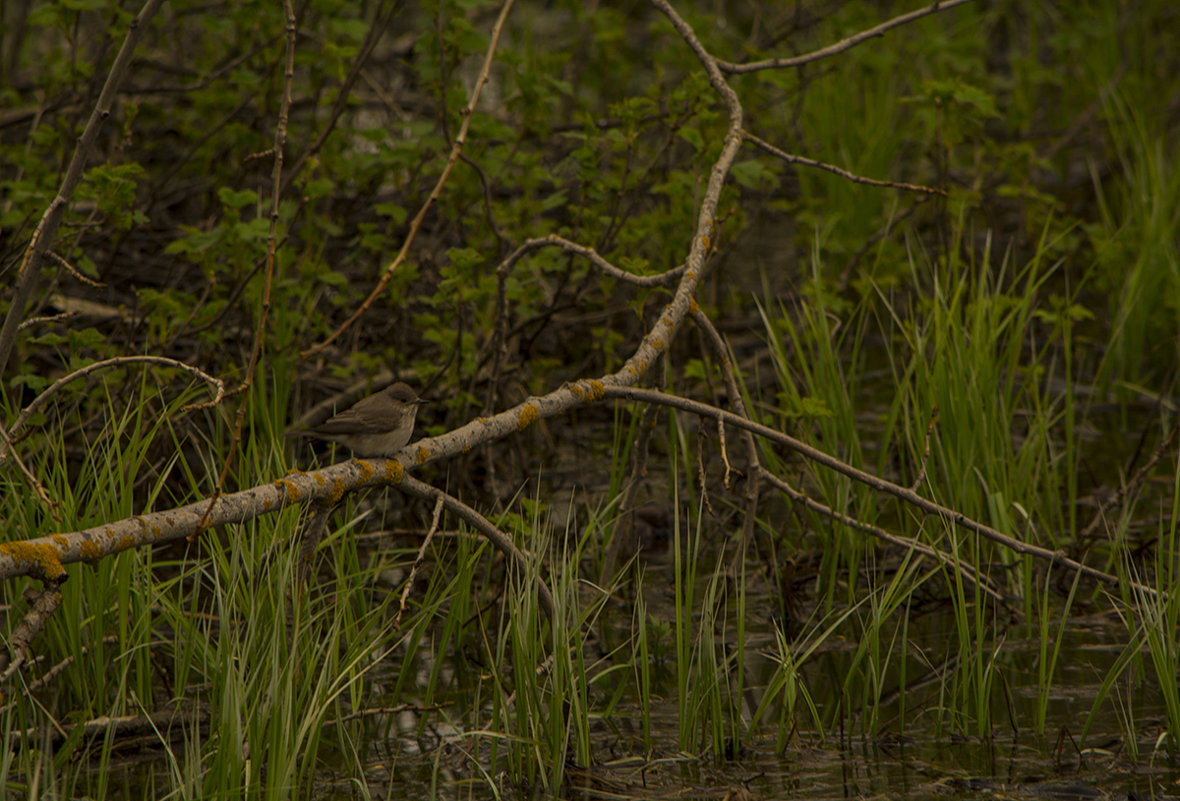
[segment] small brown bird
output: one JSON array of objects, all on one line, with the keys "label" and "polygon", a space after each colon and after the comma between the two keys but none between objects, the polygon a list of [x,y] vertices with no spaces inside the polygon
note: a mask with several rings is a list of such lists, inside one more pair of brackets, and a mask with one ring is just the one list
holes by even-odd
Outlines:
[{"label": "small brown bird", "polygon": [[419,405],[424,403],[406,383],[398,382],[377,393],[362,399],[345,411],[338,414],[319,425],[296,433],[336,442],[346,446],[358,457],[393,457],[410,441]]}]

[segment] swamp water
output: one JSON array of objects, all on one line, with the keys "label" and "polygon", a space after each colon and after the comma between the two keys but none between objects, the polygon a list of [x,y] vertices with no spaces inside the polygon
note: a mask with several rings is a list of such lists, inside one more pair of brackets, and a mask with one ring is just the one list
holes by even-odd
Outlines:
[{"label": "swamp water", "polygon": [[[1128,626],[1113,612],[1073,613],[1061,630],[1062,644],[1051,683],[1040,685],[1041,641],[1015,619],[980,645],[992,664],[991,725],[981,737],[975,722],[953,711],[956,679],[964,675],[951,609],[936,605],[912,612],[906,627],[905,692],[899,691],[899,659],[883,673],[878,736],[861,732],[868,710],[843,711],[840,692],[859,644],[836,634],[825,638],[799,669],[799,685],[811,695],[821,726],[800,709],[784,738],[771,714],[763,716],[755,736],[718,758],[710,746],[683,748],[671,642],[654,643],[649,748],[645,748],[641,708],[635,698],[620,698],[607,716],[592,717],[593,766],[567,766],[562,798],[843,799],[1046,799],[1054,801],[1180,797],[1180,773],[1160,737],[1166,726],[1160,691],[1144,661],[1127,663]],[[530,787],[508,780],[501,765],[497,775],[488,738],[475,733],[478,728],[428,722],[411,710],[373,723],[367,789],[375,797],[536,798],[550,795],[539,779]],[[774,603],[764,596],[748,598],[743,723],[747,724],[777,666]],[[674,624],[673,557],[666,552],[646,558],[641,568],[651,629],[670,637]],[[620,600],[603,614],[600,630],[624,639],[631,624],[632,602]],[[327,779],[324,798],[355,798],[355,777]],[[803,649],[818,628],[814,620],[802,622],[793,648]],[[604,682],[591,691],[595,711],[606,705],[612,683]],[[587,647],[587,663],[602,656],[605,644],[594,639]],[[902,630],[899,620],[882,628],[896,639]],[[693,746],[709,739],[699,731],[687,735]],[[1043,736],[1034,729],[1040,708],[1044,714]],[[718,634],[718,650],[734,649]],[[454,682],[470,698],[470,682]],[[485,680],[493,669],[480,665]]]}]

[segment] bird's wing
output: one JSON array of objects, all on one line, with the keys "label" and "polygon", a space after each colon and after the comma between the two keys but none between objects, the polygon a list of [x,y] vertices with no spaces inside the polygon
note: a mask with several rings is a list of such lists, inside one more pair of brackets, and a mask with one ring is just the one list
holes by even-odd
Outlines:
[{"label": "bird's wing", "polygon": [[343,435],[361,433],[371,433],[372,423],[372,416],[367,410],[373,405],[370,401],[378,400],[374,398],[365,398],[347,410],[334,416],[312,430],[324,434]]}]

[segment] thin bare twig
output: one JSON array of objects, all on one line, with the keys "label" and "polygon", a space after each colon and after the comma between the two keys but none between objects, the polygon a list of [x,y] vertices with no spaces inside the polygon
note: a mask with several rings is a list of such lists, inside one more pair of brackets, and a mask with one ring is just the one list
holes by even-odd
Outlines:
[{"label": "thin bare twig", "polygon": [[1180,428],[1180,422],[1172,427],[1149,458],[1136,472],[1131,480],[1121,485],[1111,497],[1102,502],[1090,522],[1078,535],[1078,541],[1083,542],[1089,540],[1110,511],[1120,505],[1128,494],[1136,490],[1146,482],[1149,472],[1160,460],[1172,442]]},{"label": "thin bare twig", "polygon": [[[704,457],[708,450],[705,444],[708,437],[705,426],[698,426],[697,466],[698,488],[703,505],[710,515],[716,515],[710,499],[707,481],[708,472],[705,467]],[[724,430],[722,425],[718,421],[718,427],[720,435],[720,441],[719,446],[723,461],[726,463],[726,480],[728,480],[728,462],[725,452]]]},{"label": "thin bare twig", "polygon": [[0,444],[2,448],[0,452],[0,465],[11,454],[20,471],[41,501],[48,509],[53,519],[59,523],[63,521],[59,510],[60,504],[51,498],[45,487],[28,467],[14,447],[9,433],[0,425]]},{"label": "thin bare twig", "polygon": [[42,629],[49,618],[59,607],[63,599],[61,587],[67,577],[64,573],[56,578],[46,581],[46,585],[36,596],[29,606],[28,610],[9,638],[9,650],[0,652],[0,683],[6,682],[14,672],[20,669],[27,659],[31,642]]},{"label": "thin bare twig", "polygon": [[18,330],[22,331],[28,328],[38,325],[56,322],[63,322],[77,316],[78,312],[73,310],[69,310],[53,315],[46,315],[26,319],[19,325]]},{"label": "thin bare twig", "polygon": [[835,55],[850,49],[865,41],[882,35],[890,29],[906,24],[919,18],[958,6],[971,0],[942,0],[927,7],[906,13],[826,47],[812,52],[791,58],[771,59],[740,64],[723,61],[716,62],[723,72],[734,74],[743,74],[768,69],[795,67]]},{"label": "thin bare twig", "polygon": [[501,34],[514,0],[506,0],[491,33],[490,40],[481,71],[473,87],[467,103],[462,110],[463,121],[446,164],[434,187],[411,222],[409,230],[399,252],[385,270],[378,282],[369,295],[352,314],[325,339],[300,353],[304,359],[321,352],[352,326],[360,317],[364,315],[384,290],[394,273],[405,260],[412,244],[427,214],[439,197],[453,170],[465,143],[476,104],[489,77],[494,55],[498,46]]},{"label": "thin bare twig", "polygon": [[105,283],[98,281],[87,276],[82,273],[63,257],[54,251],[50,250],[45,255],[52,261],[56,263],[72,275],[75,279],[84,284],[94,288],[100,288],[107,287]]},{"label": "thin bare twig", "polygon": [[685,266],[681,265],[657,274],[644,276],[636,275],[616,266],[605,259],[593,248],[582,245],[555,234],[551,234],[547,236],[528,240],[520,245],[515,251],[503,260],[496,270],[498,276],[506,277],[517,262],[530,252],[546,247],[555,247],[585,257],[606,276],[639,287],[647,288],[673,285],[682,274]]},{"label": "thin bare twig", "polygon": [[995,600],[1008,605],[1003,596],[977,568],[952,554],[944,552],[918,540],[889,532],[884,529],[839,512],[812,498],[779,477],[763,469],[759,472],[763,480],[780,490],[794,502],[841,524],[869,534],[878,539],[914,552],[951,568]]},{"label": "thin bare twig", "polygon": [[291,166],[283,177],[279,194],[285,194],[291,181],[297,176],[310,157],[318,153],[332,132],[344,111],[348,106],[352,88],[360,75],[377,44],[388,30],[390,21],[400,7],[398,2],[394,2],[384,11],[379,8],[368,28],[366,36],[350,66],[349,71],[339,86],[326,122],[313,142],[295,158]]},{"label": "thin bare twig", "polygon": [[419,569],[425,558],[426,551],[440,527],[441,517],[444,506],[444,499],[441,494],[436,500],[433,512],[431,525],[419,549],[404,586],[399,601],[399,610],[394,623],[394,627],[400,629],[401,621],[406,610],[408,597]]},{"label": "thin bare twig", "polygon": [[[756,536],[757,512],[760,500],[761,482],[755,479],[762,469],[756,441],[751,432],[739,429],[742,442],[746,455],[746,480],[744,486],[744,508],[742,518],[741,548],[734,553],[735,564],[745,564],[747,549],[752,543],[760,555],[760,562],[765,570],[772,573],[778,573],[780,569],[779,561],[773,555],[773,544],[768,542],[765,546]],[[717,358],[730,406],[740,416],[749,418],[749,412],[735,375],[731,350],[708,316],[699,306],[694,304],[690,312],[693,320]],[[718,421],[723,457],[726,453],[723,425]],[[730,464],[726,458],[726,487],[728,483]],[[779,586],[780,582],[768,580],[768,586],[774,587]]]},{"label": "thin bare twig", "polygon": [[[73,371],[57,380],[42,392],[22,410],[8,430],[9,437],[15,439],[20,429],[32,414],[40,408],[67,384],[91,373],[104,369],[138,363],[155,364],[183,370],[202,379],[215,388],[215,398],[206,404],[192,404],[182,407],[185,411],[218,404],[225,395],[224,382],[191,365],[171,358],[155,356],[123,356],[98,361]],[[0,454],[0,466],[4,461],[7,454]]]},{"label": "thin bare twig", "polygon": [[234,421],[228,452],[223,462],[216,486],[205,515],[193,530],[190,540],[198,536],[203,529],[206,520],[224,489],[225,483],[238,450],[246,414],[252,395],[248,390],[252,385],[265,343],[277,253],[284,152],[287,138],[289,112],[292,101],[294,76],[297,24],[292,0],[283,0],[286,40],[286,57],[284,67],[282,97],[274,136],[271,204],[263,287],[257,323],[252,344],[250,358],[241,387],[241,395]]},{"label": "thin bare twig", "polygon": [[17,332],[33,290],[43,257],[51,245],[66,209],[83,176],[86,164],[97,139],[100,127],[108,118],[120,85],[130,65],[132,55],[146,26],[163,0],[147,0],[140,12],[130,24],[122,45],[113,63],[99,98],[80,137],[58,191],[41,218],[26,248],[17,273],[15,294],[0,332],[0,376],[4,373],[15,342]]},{"label": "thin bare twig", "polygon": [[812,159],[788,153],[747,131],[743,131],[743,138],[768,153],[788,163],[804,165],[831,172],[852,182],[881,187],[895,188],[917,192],[944,196],[948,193],[944,190],[905,182],[899,182],[873,179],[858,175],[839,167]]}]

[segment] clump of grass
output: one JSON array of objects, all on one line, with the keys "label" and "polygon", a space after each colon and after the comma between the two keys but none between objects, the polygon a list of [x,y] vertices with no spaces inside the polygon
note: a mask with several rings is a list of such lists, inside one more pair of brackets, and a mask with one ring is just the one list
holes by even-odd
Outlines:
[{"label": "clump of grass", "polygon": [[[1180,512],[1180,471],[1173,483],[1172,505],[1166,522],[1161,522],[1154,570],[1154,594],[1139,593],[1134,604],[1140,618],[1138,639],[1146,644],[1161,696],[1166,724],[1162,730],[1156,743],[1156,749],[1164,748],[1174,760],[1180,758],[1180,550],[1177,546],[1177,517]],[[1128,571],[1135,575],[1134,562],[1128,559]]]},{"label": "clump of grass", "polygon": [[[498,755],[503,752],[508,775],[516,782],[531,786],[538,783],[555,795],[564,785],[568,765],[587,767],[593,763],[592,721],[597,717],[593,703],[595,686],[607,686],[614,676],[626,675],[626,671],[606,661],[588,661],[589,637],[612,591],[585,584],[579,574],[591,541],[603,537],[604,517],[591,513],[583,530],[575,534],[570,528],[555,537],[542,503],[524,504],[532,510],[527,519],[520,519],[518,528],[530,557],[528,569],[522,573],[509,571],[495,637],[488,643],[492,664],[503,666],[493,677],[491,736],[493,740],[492,773],[498,769]],[[551,582],[555,611],[552,619],[544,616],[536,592],[543,574]]]},{"label": "clump of grass", "polygon": [[[1050,258],[1063,236],[1046,225],[1037,247],[1023,267],[1015,270],[1010,252],[997,258],[989,236],[977,238],[972,248],[956,237],[936,259],[912,258],[912,286],[928,289],[921,293],[875,291],[852,305],[830,294],[817,266],[796,307],[762,315],[778,383],[778,423],[792,426],[799,437],[856,465],[875,452],[878,471],[903,483],[919,480],[918,490],[988,524],[1054,550],[1072,546],[1079,492],[1077,321],[1085,317],[1066,283],[1063,296],[1058,263]],[[884,625],[892,611],[907,608],[914,591],[930,578],[899,586],[896,578],[880,583],[873,541],[843,525],[808,514],[809,530],[823,556],[818,590],[827,610],[872,598],[872,611],[856,635],[866,672],[846,671],[844,705],[871,710],[861,720],[872,733],[880,723],[872,699],[881,697],[884,664],[905,660],[905,650]],[[913,520],[905,509],[873,499],[871,491],[823,469],[802,468],[804,489],[835,510],[872,523],[878,518],[950,554],[951,559],[1003,577],[1005,592],[1019,603],[1030,630],[1040,631],[1043,652],[1041,688],[1053,681],[1049,629],[1058,613],[1030,560],[965,534],[948,520]],[[954,570],[944,570],[945,583],[955,622],[959,669],[947,676],[939,717],[956,731],[990,735],[994,709],[1005,703],[997,683],[1007,659],[1002,646],[1008,613]],[[786,475],[792,466],[764,447],[765,465]],[[887,365],[889,371],[870,381],[868,364]],[[1116,549],[1105,547],[1095,555],[1113,562]],[[955,236],[965,238],[969,225],[961,218]],[[1082,585],[1075,585],[1066,602],[1068,610]]]},{"label": "clump of grass", "polygon": [[1158,367],[1175,359],[1176,297],[1180,296],[1180,250],[1175,233],[1180,227],[1180,172],[1175,168],[1179,154],[1170,132],[1158,130],[1158,123],[1117,88],[1103,94],[1103,113],[1111,120],[1109,130],[1119,169],[1114,180],[1104,180],[1096,171],[1093,176],[1099,219],[1085,227],[1094,252],[1094,270],[1102,290],[1107,293],[1107,312],[1111,323],[1104,335],[1110,340],[1096,371],[1099,386],[1129,400],[1159,380],[1175,380]]}]

